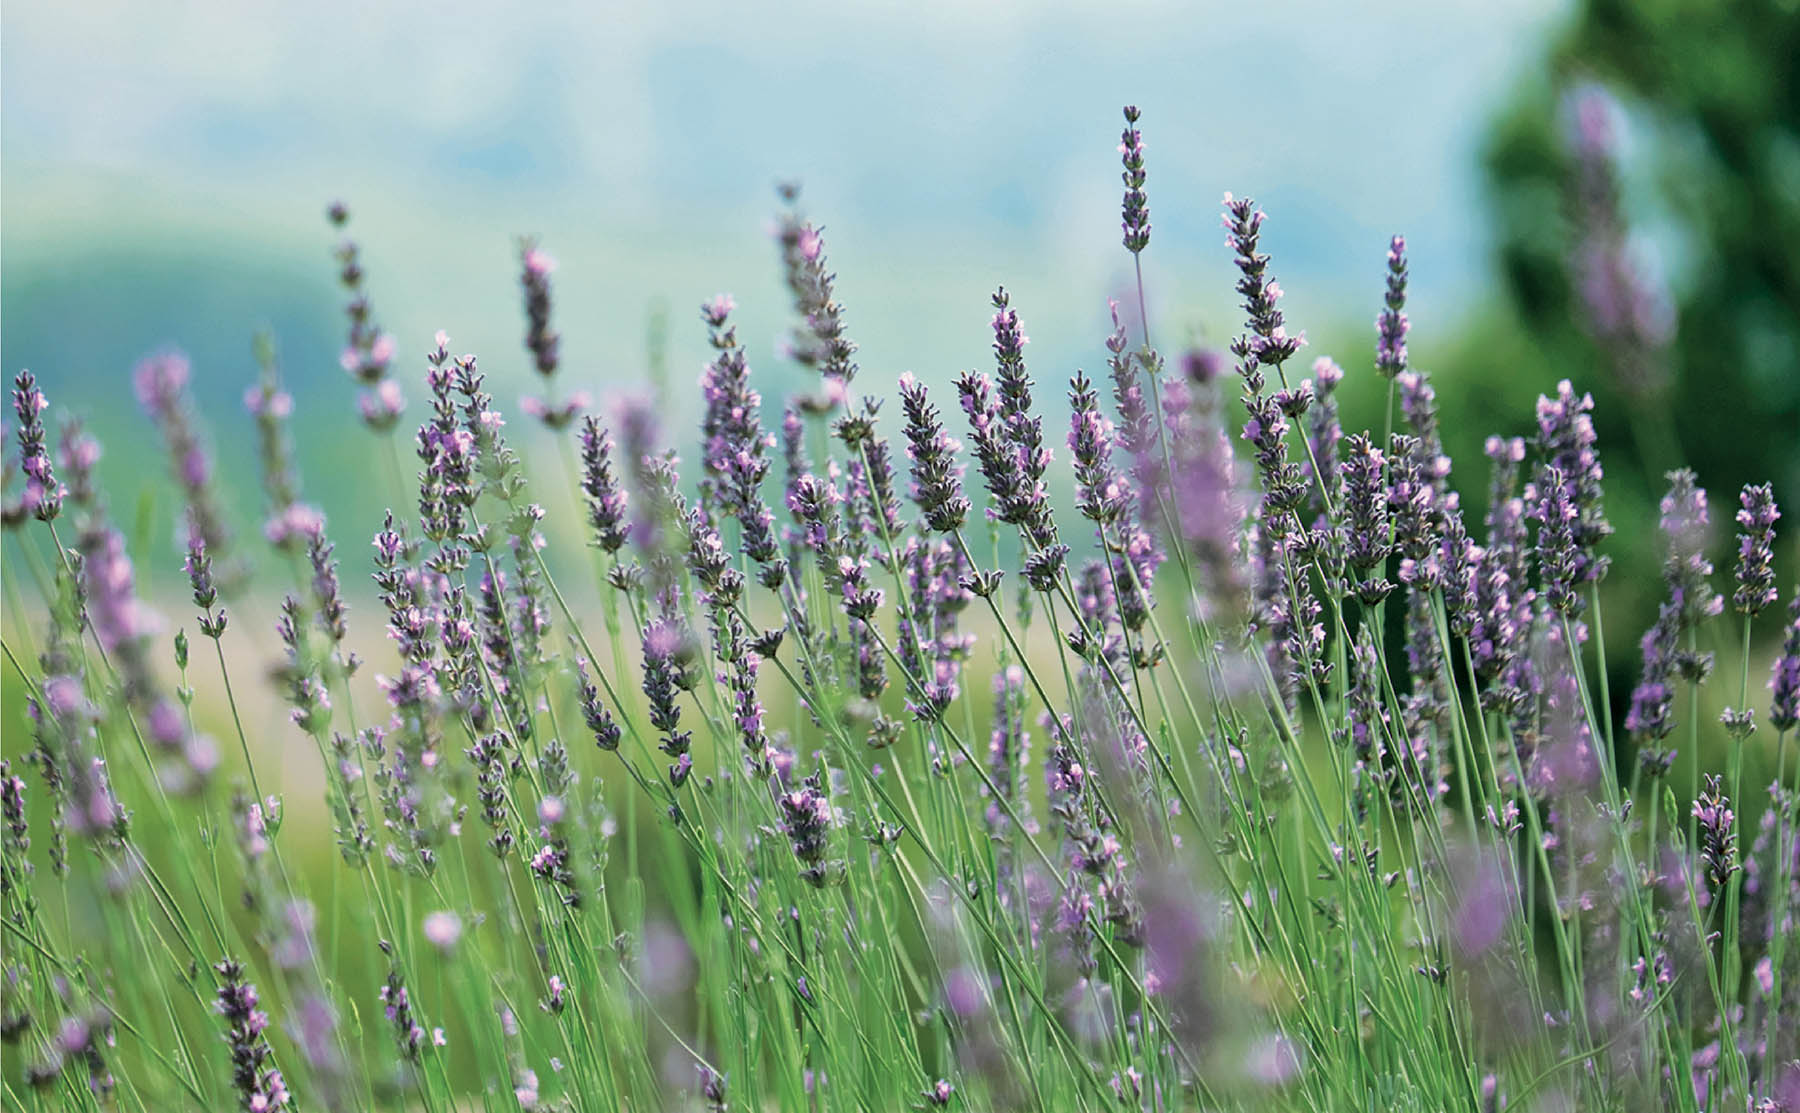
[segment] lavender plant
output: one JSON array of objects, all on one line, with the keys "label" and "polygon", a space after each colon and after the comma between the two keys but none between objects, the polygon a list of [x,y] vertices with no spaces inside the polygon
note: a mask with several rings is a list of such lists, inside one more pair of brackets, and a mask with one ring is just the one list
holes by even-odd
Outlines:
[{"label": "lavender plant", "polygon": [[[1103,380],[1071,372],[1066,463],[1044,432],[1020,309],[1004,287],[990,299],[993,368],[938,387],[900,375],[898,434],[869,389],[822,239],[788,187],[775,238],[796,311],[791,361],[817,378],[774,415],[723,294],[699,308],[709,349],[695,467],[686,468],[642,398],[593,410],[568,378],[552,316],[550,259],[530,240],[519,251],[536,439],[513,433],[474,355],[454,355],[444,332],[412,362],[375,323],[357,244],[337,248],[350,328],[343,359],[391,467],[383,520],[333,523],[306,502],[285,425],[294,408],[267,345],[244,401],[257,430],[267,550],[230,528],[182,357],[153,356],[136,374],[180,491],[183,589],[158,614],[103,493],[99,448],[32,373],[18,374],[9,490],[0,1021],[7,1109],[838,1109],[1800,1109],[1800,844],[1788,743],[1800,719],[1800,588],[1779,608],[1778,506],[1767,484],[1742,491],[1729,637],[1701,477],[1674,470],[1660,525],[1666,596],[1615,724],[1599,588],[1614,544],[1591,400],[1572,377],[1537,403],[1534,439],[1494,435],[1481,522],[1453,480],[1429,376],[1409,360],[1405,240],[1390,241],[1372,366],[1317,359],[1303,381],[1255,202],[1226,195],[1223,216],[1246,322],[1233,344],[1242,416],[1222,405],[1216,353],[1169,359],[1113,316]],[[1142,113],[1125,108],[1121,234],[1140,284],[1151,235]],[[401,381],[416,373],[428,400],[410,480],[400,469]],[[1388,399],[1381,431],[1345,427],[1342,387],[1363,378]],[[1719,718],[1701,683],[1736,669],[1737,697]],[[556,468],[531,453],[581,419]],[[191,658],[190,623],[214,650]]]}]

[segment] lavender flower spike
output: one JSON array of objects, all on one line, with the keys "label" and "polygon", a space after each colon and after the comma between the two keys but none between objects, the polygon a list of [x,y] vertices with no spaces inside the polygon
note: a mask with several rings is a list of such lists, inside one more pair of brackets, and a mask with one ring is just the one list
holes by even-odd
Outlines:
[{"label": "lavender flower spike", "polygon": [[1407,369],[1406,337],[1409,329],[1408,318],[1404,312],[1408,274],[1404,236],[1397,235],[1392,238],[1387,258],[1387,283],[1384,308],[1376,320],[1378,335],[1376,351],[1376,368],[1382,375],[1392,378]]},{"label": "lavender flower spike", "polygon": [[1391,551],[1387,493],[1383,485],[1386,457],[1367,434],[1357,434],[1348,441],[1348,458],[1344,465],[1344,509],[1347,532],[1347,562],[1358,579],[1354,586],[1360,600],[1369,607],[1380,604],[1394,588],[1381,574]]},{"label": "lavender flower spike", "polygon": [[827,861],[830,833],[836,822],[835,811],[822,787],[822,777],[816,773],[804,780],[798,788],[782,794],[779,798],[783,830],[787,833],[796,857],[802,865],[800,876],[814,887],[824,887],[842,874],[842,863]]},{"label": "lavender flower spike", "polygon": [[1266,215],[1248,198],[1238,199],[1227,193],[1224,197],[1225,214],[1223,224],[1227,231],[1226,246],[1234,252],[1240,273],[1236,289],[1242,297],[1252,337],[1233,346],[1242,361],[1262,365],[1281,365],[1305,343],[1304,336],[1288,336],[1283,315],[1277,307],[1282,291],[1280,284],[1267,276],[1268,255],[1257,252],[1260,229]]},{"label": "lavender flower spike", "polygon": [[14,407],[20,423],[18,432],[21,469],[27,478],[20,508],[45,522],[53,521],[61,511],[64,491],[56,479],[47,446],[46,430],[41,416],[49,404],[31,372],[25,369],[17,376],[13,393]]},{"label": "lavender flower spike", "polygon": [[1104,529],[1124,517],[1134,500],[1112,463],[1114,432],[1112,423],[1100,410],[1097,394],[1085,374],[1078,371],[1070,383],[1071,424],[1068,438],[1077,484],[1077,506],[1081,513]]},{"label": "lavender flower spike", "polygon": [[1545,468],[1538,482],[1539,501],[1534,511],[1540,522],[1537,545],[1540,576],[1544,595],[1551,610],[1566,617],[1572,617],[1580,612],[1583,603],[1577,590],[1580,577],[1581,558],[1575,530],[1578,514],[1561,470],[1551,465]]},{"label": "lavender flower spike", "polygon": [[1722,895],[1727,884],[1738,869],[1735,818],[1728,799],[1721,792],[1719,776],[1708,774],[1704,790],[1692,804],[1692,814],[1698,821],[1700,850],[1704,864],[1709,898],[1715,900]]},{"label": "lavender flower spike", "polygon": [[1146,178],[1143,140],[1137,126],[1141,111],[1135,106],[1125,106],[1123,113],[1126,122],[1119,149],[1123,165],[1122,179],[1125,189],[1122,205],[1123,245],[1134,255],[1142,252],[1148,244],[1151,230],[1147,197],[1143,188]]},{"label": "lavender flower spike", "polygon": [[926,389],[909,371],[900,376],[899,388],[906,421],[907,454],[911,461],[911,497],[920,509],[927,527],[938,532],[951,533],[961,529],[971,504],[961,493],[961,466],[955,462],[962,445],[946,433],[936,408],[928,401]]},{"label": "lavender flower spike", "polygon": [[289,1104],[289,1095],[281,1072],[271,1065],[273,1053],[265,1034],[269,1018],[258,1006],[257,990],[245,978],[245,967],[240,963],[228,959],[214,967],[222,982],[217,992],[216,1008],[228,1023],[227,1042],[233,1067],[233,1085],[239,1096],[242,1109],[256,1113],[268,1113]]},{"label": "lavender flower spike", "polygon": [[[1606,572],[1610,559],[1596,555],[1596,546],[1613,532],[1601,506],[1603,470],[1596,451],[1596,436],[1591,415],[1594,405],[1591,395],[1576,396],[1568,379],[1559,382],[1555,399],[1540,395],[1537,404],[1538,444],[1546,462],[1558,469],[1574,514],[1569,526],[1573,541],[1574,574],[1577,584],[1596,583]],[[1547,497],[1540,489],[1539,498]]]},{"label": "lavender flower spike", "polygon": [[582,465],[582,488],[589,510],[589,522],[594,534],[594,543],[609,554],[615,554],[626,544],[628,496],[613,468],[614,441],[610,435],[591,414],[584,419],[580,440]]},{"label": "lavender flower spike", "polygon": [[1738,535],[1739,549],[1735,573],[1737,588],[1733,604],[1740,613],[1753,617],[1777,599],[1773,567],[1774,524],[1781,516],[1774,499],[1771,484],[1746,485],[1742,490],[1736,519],[1743,532]]}]

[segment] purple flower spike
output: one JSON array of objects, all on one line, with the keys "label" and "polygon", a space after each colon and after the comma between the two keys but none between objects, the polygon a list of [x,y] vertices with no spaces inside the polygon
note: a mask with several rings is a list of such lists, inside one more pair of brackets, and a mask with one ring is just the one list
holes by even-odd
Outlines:
[{"label": "purple flower spike", "polygon": [[842,873],[842,863],[827,861],[831,829],[836,825],[836,811],[822,787],[822,775],[815,773],[802,781],[799,787],[784,793],[778,798],[783,828],[801,865],[800,876],[815,887],[823,887]]},{"label": "purple flower spike", "polygon": [[1291,337],[1286,332],[1283,315],[1276,305],[1282,294],[1281,286],[1266,274],[1270,256],[1256,252],[1265,214],[1248,198],[1238,199],[1227,193],[1224,198],[1225,213],[1223,223],[1227,231],[1226,246],[1234,252],[1241,277],[1235,287],[1242,297],[1252,336],[1237,344],[1240,359],[1248,364],[1281,365],[1305,343],[1304,335]]},{"label": "purple flower spike", "polygon": [[32,373],[26,369],[17,376],[13,393],[14,408],[19,420],[18,431],[20,466],[27,480],[18,508],[18,517],[29,514],[44,522],[51,522],[59,515],[66,492],[56,479],[47,445],[47,435],[42,416],[49,403]]},{"label": "purple flower spike", "polygon": [[1122,206],[1123,245],[1135,255],[1142,252],[1148,244],[1151,230],[1147,197],[1143,188],[1146,178],[1143,139],[1136,125],[1140,117],[1139,108],[1127,105],[1123,110],[1126,124],[1122,134],[1119,150],[1124,168],[1122,178],[1125,189]]},{"label": "purple flower spike", "polygon": [[1376,322],[1378,337],[1376,351],[1376,368],[1382,374],[1392,379],[1408,367],[1406,338],[1409,328],[1408,318],[1404,312],[1408,276],[1404,237],[1397,235],[1392,238],[1388,254],[1385,305]]},{"label": "purple flower spike", "polygon": [[961,493],[962,466],[955,461],[962,446],[945,432],[937,410],[928,400],[926,388],[908,372],[900,377],[900,395],[906,419],[905,433],[912,478],[910,494],[923,515],[926,526],[934,531],[952,533],[962,527],[971,504]]},{"label": "purple flower spike", "polygon": [[1391,550],[1388,520],[1388,497],[1383,485],[1387,459],[1365,433],[1350,437],[1344,471],[1344,509],[1347,537],[1347,561],[1358,578],[1354,588],[1363,604],[1371,606],[1380,604],[1393,589],[1382,573]]},{"label": "purple flower spike", "polygon": [[273,1053],[265,1034],[270,1018],[258,1008],[257,990],[246,979],[244,965],[227,959],[214,967],[222,983],[217,991],[216,1008],[229,1024],[226,1039],[232,1062],[233,1082],[243,1109],[264,1113],[284,1107],[289,1103],[289,1094],[280,1071],[272,1066]]},{"label": "purple flower spike", "polygon": [[1774,524],[1781,516],[1769,483],[1759,485],[1746,485],[1740,495],[1740,509],[1735,517],[1741,529],[1735,577],[1737,585],[1733,606],[1742,614],[1754,616],[1777,599],[1773,566]]},{"label": "purple flower spike", "polygon": [[1726,885],[1738,870],[1735,816],[1728,799],[1722,794],[1720,777],[1708,774],[1704,790],[1692,804],[1692,814],[1698,822],[1700,850],[1706,873],[1707,891],[1702,900],[1708,904],[1722,896]]},{"label": "purple flower spike", "polygon": [[[1537,404],[1538,446],[1546,462],[1558,469],[1573,513],[1569,528],[1573,541],[1573,574],[1577,585],[1597,582],[1606,572],[1610,559],[1596,554],[1596,547],[1613,532],[1602,509],[1602,469],[1596,449],[1596,436],[1591,415],[1594,405],[1591,395],[1576,396],[1568,379],[1559,382],[1555,399],[1540,395]],[[1540,489],[1539,499],[1549,496]]]},{"label": "purple flower spike", "polygon": [[1572,617],[1580,612],[1583,603],[1578,590],[1582,560],[1576,533],[1578,514],[1562,471],[1554,466],[1544,468],[1538,484],[1540,500],[1534,513],[1540,523],[1537,544],[1540,578],[1546,601],[1552,610],[1566,617]]},{"label": "purple flower spike", "polygon": [[591,415],[584,419],[580,442],[582,466],[582,489],[589,509],[589,523],[594,535],[594,543],[609,554],[616,554],[627,541],[627,514],[629,498],[613,468],[614,443],[611,434],[602,427],[597,419]]},{"label": "purple flower spike", "polygon": [[715,359],[703,371],[700,384],[706,407],[702,427],[705,476],[701,485],[701,501],[713,514],[735,516],[741,527],[744,550],[759,566],[761,583],[776,589],[786,577],[786,561],[782,558],[770,510],[760,491],[771,464],[768,455],[774,439],[763,431],[760,420],[761,395],[750,386],[750,369],[728,318],[736,303],[723,293],[702,306],[701,315],[708,326]]},{"label": "purple flower spike", "polygon": [[1097,394],[1084,374],[1077,372],[1070,385],[1071,425],[1067,440],[1071,452],[1077,485],[1077,506],[1081,513],[1104,529],[1124,517],[1135,500],[1112,463],[1114,431],[1112,423],[1100,411]]}]

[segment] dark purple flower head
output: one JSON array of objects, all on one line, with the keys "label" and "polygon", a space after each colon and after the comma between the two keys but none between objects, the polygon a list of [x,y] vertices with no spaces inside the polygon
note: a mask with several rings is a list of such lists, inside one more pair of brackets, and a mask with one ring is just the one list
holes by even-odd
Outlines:
[{"label": "dark purple flower head", "polygon": [[842,544],[841,506],[845,496],[837,485],[826,479],[810,473],[797,478],[787,498],[788,506],[801,530],[803,545],[814,552],[830,584],[835,573],[835,561]]},{"label": "dark purple flower head", "polygon": [[25,781],[12,774],[11,760],[0,758],[0,815],[4,822],[4,848],[9,860],[8,870],[12,869],[11,863],[18,863],[18,869],[27,875],[34,869],[25,856],[30,844]]},{"label": "dark purple flower head", "polygon": [[728,1109],[727,1100],[727,1076],[702,1064],[699,1068],[702,1096],[710,1113],[723,1113]]},{"label": "dark purple flower head", "polygon": [[1546,601],[1551,610],[1566,617],[1578,616],[1584,603],[1579,593],[1582,557],[1577,538],[1578,512],[1574,504],[1570,487],[1560,469],[1552,465],[1544,467],[1537,484],[1538,500],[1532,511],[1540,524],[1537,541],[1540,580]]},{"label": "dark purple flower head", "polygon": [[958,377],[957,388],[960,402],[971,427],[971,435],[979,467],[992,499],[989,515],[999,521],[1019,522],[1025,519],[1028,495],[1019,460],[1007,444],[999,408],[994,400],[992,380],[985,374],[969,370]]},{"label": "dark purple flower head", "polygon": [[1391,549],[1389,533],[1389,497],[1384,486],[1387,458],[1366,434],[1356,434],[1349,439],[1343,482],[1347,548],[1346,559],[1358,579],[1354,589],[1365,605],[1377,605],[1391,592],[1392,586],[1382,575]]},{"label": "dark purple flower head", "polygon": [[1440,565],[1447,623],[1451,634],[1466,637],[1472,630],[1478,607],[1478,572],[1476,548],[1467,533],[1457,492],[1450,492],[1439,511],[1441,528],[1437,558]]},{"label": "dark purple flower head", "polygon": [[1692,815],[1698,821],[1700,853],[1705,866],[1709,903],[1720,898],[1732,876],[1738,871],[1735,817],[1729,800],[1721,791],[1721,778],[1715,775],[1707,775],[1705,788],[1692,805]]},{"label": "dark purple flower head", "polygon": [[1127,106],[1122,110],[1126,122],[1119,149],[1123,164],[1122,180],[1125,187],[1122,206],[1123,245],[1134,254],[1140,253],[1148,245],[1151,230],[1147,197],[1143,189],[1146,179],[1143,139],[1137,125],[1141,113],[1136,106]]},{"label": "dark purple flower head", "polygon": [[20,466],[26,478],[20,509],[45,522],[53,521],[60,512],[65,491],[56,479],[47,443],[47,433],[42,417],[49,404],[32,373],[26,369],[17,376],[13,393],[14,408],[19,420],[18,430]]},{"label": "dark purple flower head", "polygon": [[1433,558],[1438,541],[1434,491],[1421,465],[1421,441],[1417,438],[1395,433],[1389,447],[1390,479],[1388,500],[1393,519],[1395,548],[1402,557],[1399,573],[1401,581],[1427,591],[1442,584],[1441,572]]},{"label": "dark purple flower head", "polygon": [[1435,501],[1440,501],[1447,491],[1451,462],[1443,449],[1437,412],[1435,391],[1428,377],[1422,372],[1410,369],[1397,375],[1403,417],[1418,439],[1415,450],[1423,479],[1432,489]]},{"label": "dark purple flower head", "polygon": [[877,433],[878,399],[864,397],[858,411],[846,414],[833,423],[832,431],[846,447],[848,458],[845,465],[848,501],[848,523],[859,544],[884,554],[899,537],[903,528],[890,448],[887,441]]},{"label": "dark purple flower head", "polygon": [[823,887],[841,874],[843,864],[827,861],[831,832],[836,823],[836,811],[823,788],[821,773],[813,773],[793,789],[778,796],[783,829],[790,840],[794,854],[801,864],[800,877],[816,887]]},{"label": "dark purple flower head", "polygon": [[1077,507],[1083,515],[1099,524],[1102,529],[1119,521],[1136,501],[1112,463],[1114,429],[1111,421],[1101,412],[1097,394],[1084,374],[1077,372],[1070,385],[1071,422],[1068,437],[1077,485]]},{"label": "dark purple flower head", "polygon": [[708,325],[715,358],[703,371],[700,384],[706,408],[702,424],[704,477],[701,484],[701,501],[713,514],[735,517],[740,525],[744,550],[761,568],[760,579],[767,587],[776,588],[787,576],[773,524],[773,516],[760,490],[771,465],[768,455],[774,439],[764,432],[760,421],[761,394],[751,387],[747,361],[728,319],[734,304],[729,296],[721,294],[702,306],[702,316]]},{"label": "dark purple flower head", "polygon": [[926,388],[908,372],[900,377],[899,388],[906,421],[907,454],[911,462],[911,497],[920,510],[927,528],[949,534],[961,528],[971,504],[961,493],[962,466],[955,460],[962,446],[945,432],[936,407],[928,401]]},{"label": "dark purple flower head", "polygon": [[392,1026],[397,1048],[402,1058],[416,1063],[425,1044],[426,1033],[415,1015],[403,977],[397,967],[390,970],[385,982],[378,992],[386,1017]]},{"label": "dark purple flower head", "polygon": [[348,608],[342,596],[337,563],[334,558],[334,547],[322,530],[312,535],[308,548],[308,564],[311,574],[312,601],[316,611],[316,623],[335,647],[341,645],[348,633],[346,618]]},{"label": "dark purple flower head", "polygon": [[1295,524],[1294,512],[1303,504],[1306,491],[1302,469],[1289,460],[1286,434],[1289,427],[1288,421],[1274,398],[1259,393],[1245,395],[1244,402],[1248,414],[1240,436],[1254,447],[1256,465],[1270,513],[1266,520],[1276,537],[1285,535]]},{"label": "dark purple flower head", "polygon": [[1733,604],[1740,613],[1753,616],[1775,601],[1777,595],[1773,566],[1774,524],[1781,516],[1769,483],[1758,485],[1746,485],[1740,495],[1740,506],[1736,519],[1741,530],[1735,575],[1737,586]]},{"label": "dark purple flower head", "polygon": [[204,612],[200,622],[202,633],[217,640],[226,628],[227,618],[222,607],[215,615],[214,607],[219,595],[214,578],[211,560],[207,553],[204,539],[197,530],[190,528],[188,532],[188,546],[184,569],[188,575],[195,605]]},{"label": "dark purple flower head", "polygon": [[670,770],[672,784],[678,789],[687,777],[683,759],[688,759],[692,733],[680,727],[681,712],[678,702],[680,692],[693,687],[690,667],[694,652],[691,635],[677,616],[664,616],[653,619],[642,631],[643,673],[642,688],[649,704],[649,722],[662,735],[661,750],[678,761]]},{"label": "dark purple flower head", "polygon": [[243,964],[227,959],[214,968],[221,982],[216,995],[216,1008],[228,1024],[226,1039],[232,1064],[232,1080],[242,1109],[256,1113],[270,1113],[287,1105],[289,1097],[281,1072],[272,1065],[273,1053],[265,1034],[270,1018],[259,1008],[257,990],[246,979]]},{"label": "dark purple flower head", "polygon": [[622,736],[622,731],[610,711],[602,702],[599,691],[588,678],[586,661],[579,657],[575,660],[584,720],[600,749],[613,752],[618,749]]},{"label": "dark purple flower head", "polygon": [[1523,694],[1496,682],[1516,658],[1519,639],[1529,626],[1535,596],[1528,582],[1529,559],[1525,504],[1517,495],[1519,471],[1526,451],[1522,438],[1504,439],[1496,436],[1488,438],[1485,451],[1492,462],[1485,544],[1472,555],[1476,581],[1477,604],[1469,640],[1477,676],[1490,687],[1482,696],[1491,707],[1509,703]]},{"label": "dark purple flower head", "polygon": [[1024,364],[1023,347],[1027,341],[1005,289],[998,290],[992,299],[996,311],[992,321],[997,368],[997,379],[966,371],[957,382],[960,401],[969,421],[977,459],[992,498],[989,514],[997,520],[1018,525],[1033,548],[1039,550],[1055,547],[1057,534],[1044,477],[1052,454],[1042,443],[1042,418],[1032,414],[1031,381]]},{"label": "dark purple flower head", "polygon": [[1376,351],[1376,366],[1378,371],[1391,379],[1407,369],[1406,337],[1410,326],[1404,311],[1408,276],[1404,237],[1397,235],[1392,238],[1387,258],[1387,274],[1384,307],[1376,321],[1378,336]]},{"label": "dark purple flower head", "polygon": [[1256,250],[1265,215],[1250,198],[1238,199],[1227,193],[1224,198],[1223,224],[1227,231],[1226,246],[1233,251],[1240,274],[1236,289],[1242,296],[1251,336],[1241,343],[1246,361],[1264,365],[1281,365],[1305,343],[1303,335],[1290,337],[1286,331],[1283,316],[1276,304],[1282,295],[1281,286],[1266,274],[1270,257]]},{"label": "dark purple flower head", "polygon": [[584,419],[580,440],[582,467],[582,489],[588,506],[589,523],[594,535],[594,543],[609,554],[616,554],[626,543],[629,497],[615,472],[612,459],[614,444],[611,434],[602,427],[597,418],[590,415]]}]

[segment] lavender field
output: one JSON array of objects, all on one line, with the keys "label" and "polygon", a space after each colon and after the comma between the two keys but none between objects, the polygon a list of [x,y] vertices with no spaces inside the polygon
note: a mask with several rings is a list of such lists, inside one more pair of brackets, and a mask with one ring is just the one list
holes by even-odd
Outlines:
[{"label": "lavender field", "polygon": [[[921,327],[918,370],[875,364],[855,338],[896,287],[862,231],[786,181],[731,243],[762,241],[771,283],[648,314],[647,341],[608,339],[561,287],[570,272],[632,265],[558,250],[554,224],[512,242],[506,302],[444,312],[435,335],[388,327],[390,225],[346,199],[285,216],[337,292],[330,376],[293,368],[280,334],[245,320],[237,370],[210,369],[172,345],[103,372],[40,350],[41,321],[8,351],[0,685],[0,1106],[7,1110],[1430,1110],[1800,1110],[1800,552],[1793,543],[1800,472],[1791,250],[1759,247],[1729,278],[1668,280],[1643,263],[1621,95],[1585,77],[1556,97],[1548,139],[1503,121],[1486,153],[1496,182],[1559,174],[1552,248],[1499,218],[1519,319],[1465,328],[1434,378],[1405,234],[1353,263],[1355,293],[1308,331],[1282,286],[1282,210],[1160,173],[1159,106],[1125,107],[1113,133],[1062,135],[1114,197],[1076,219],[1111,229],[1111,286],[1086,340],[1046,287],[1078,282],[1024,267],[957,311],[978,341],[939,361],[946,333]],[[1200,253],[1158,270],[1164,223],[1218,222]],[[1719,352],[1767,392],[1696,406],[1728,385],[1690,345]],[[1742,243],[1689,211],[1686,243]],[[1775,293],[1735,299],[1706,284],[1750,276]],[[1158,287],[1172,275],[1210,274],[1215,294]],[[1751,207],[1776,230],[1797,219],[1791,201]],[[1725,302],[1762,322],[1718,339]],[[1059,340],[1046,359],[1028,341],[1039,319]],[[9,276],[8,300],[52,297]],[[510,339],[471,353],[458,334]]]}]

